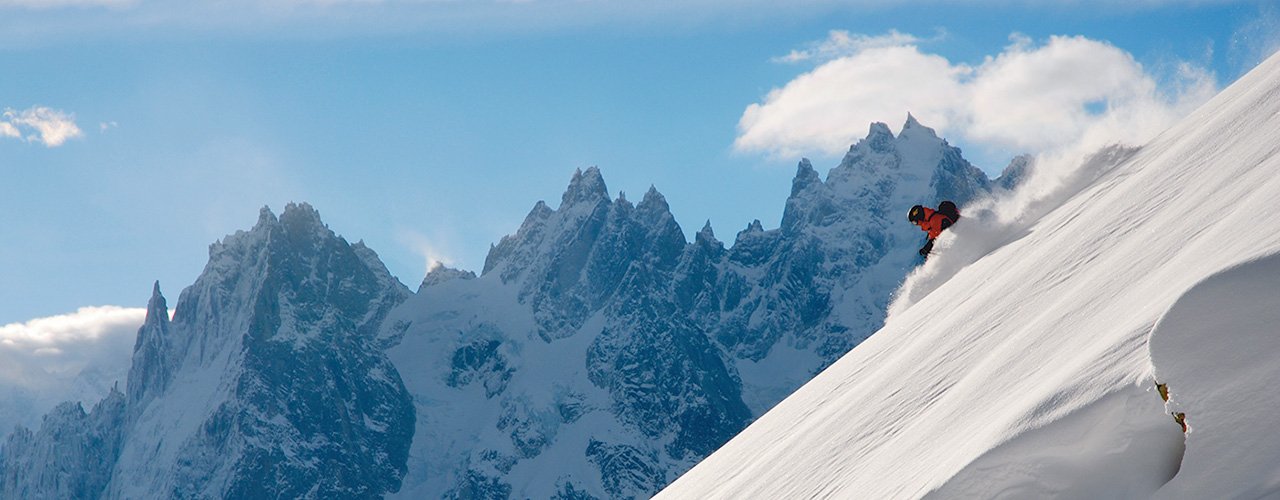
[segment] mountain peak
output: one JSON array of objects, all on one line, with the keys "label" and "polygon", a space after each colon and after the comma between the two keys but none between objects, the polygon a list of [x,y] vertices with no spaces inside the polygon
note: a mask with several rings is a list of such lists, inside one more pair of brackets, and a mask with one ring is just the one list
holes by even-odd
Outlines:
[{"label": "mountain peak", "polygon": [[928,138],[939,139],[935,130],[922,124],[909,112],[906,121],[899,135],[900,138],[907,138],[919,136]]},{"label": "mountain peak", "polygon": [[867,136],[868,139],[879,136],[887,136],[893,139],[893,135],[888,125],[883,122],[874,122],[870,124]]},{"label": "mountain peak", "polygon": [[257,222],[254,227],[255,229],[271,225],[279,221],[268,205],[264,205],[260,210],[259,217]]},{"label": "mountain peak", "polygon": [[561,208],[574,205],[581,202],[590,202],[602,200],[608,200],[608,191],[598,167],[593,166],[584,171],[576,169],[568,187],[562,197]]},{"label": "mountain peak", "polygon": [[424,289],[436,285],[451,281],[456,279],[467,280],[476,278],[476,274],[470,271],[466,271],[450,267],[440,262],[435,262],[424,278],[419,288],[419,293]]},{"label": "mountain peak", "polygon": [[912,114],[908,112],[906,121],[903,128],[904,130],[922,126]]},{"label": "mountain peak", "polygon": [[810,186],[822,183],[821,177],[811,164],[810,160],[806,158],[802,158],[797,167],[797,172],[792,185],[791,196],[795,196]]},{"label": "mountain peak", "polygon": [[166,298],[162,295],[158,280],[154,282],[152,295],[148,302],[147,311],[146,322],[150,323],[154,321],[159,321],[158,317],[163,317],[166,321],[168,317]]},{"label": "mountain peak", "polygon": [[708,219],[702,229],[695,234],[695,242],[702,244],[710,244],[715,245],[720,244],[719,240],[716,237],[710,220]]},{"label": "mountain peak", "polygon": [[669,206],[663,195],[657,191],[655,186],[651,185],[637,208],[644,212],[655,212],[662,213],[669,212]]},{"label": "mountain peak", "polygon": [[867,136],[852,147],[851,151],[864,144],[869,147],[873,151],[882,152],[886,152],[894,149],[894,136],[888,126],[882,122],[873,122],[869,127]]},{"label": "mountain peak", "polygon": [[325,227],[317,210],[308,203],[304,202],[298,203],[290,202],[286,206],[279,218],[281,223],[291,227],[310,227],[320,229]]}]

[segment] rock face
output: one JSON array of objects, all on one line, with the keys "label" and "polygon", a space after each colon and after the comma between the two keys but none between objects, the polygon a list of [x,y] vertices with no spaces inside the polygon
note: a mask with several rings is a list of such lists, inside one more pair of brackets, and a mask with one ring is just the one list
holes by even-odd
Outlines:
[{"label": "rock face", "polygon": [[923,235],[903,219],[910,205],[949,199],[961,204],[990,192],[991,182],[934,132],[910,118],[898,136],[878,123],[823,180],[807,160],[800,163],[780,228],[765,230],[758,220],[739,233],[730,249],[717,239],[709,223],[688,243],[662,195],[652,188],[637,205],[620,196],[611,200],[598,168],[576,172],[557,209],[538,201],[516,233],[493,245],[478,279],[427,280],[419,293],[390,315],[381,334],[416,403],[417,429],[402,495],[407,498],[453,497],[620,498],[648,496],[718,447],[777,402],[881,326],[890,295],[916,262]]},{"label": "rock face", "polygon": [[46,417],[39,432],[17,431],[4,447],[4,498],[137,498],[370,497],[398,490],[413,429],[413,409],[397,371],[382,353],[375,334],[383,318],[410,294],[362,244],[351,245],[324,226],[311,206],[290,204],[278,219],[265,208],[253,230],[239,232],[210,247],[210,262],[196,283],[183,292],[170,322],[165,300],[156,286],[144,326],[139,331],[126,393],[115,392],[86,415],[78,405],[65,405]]}]

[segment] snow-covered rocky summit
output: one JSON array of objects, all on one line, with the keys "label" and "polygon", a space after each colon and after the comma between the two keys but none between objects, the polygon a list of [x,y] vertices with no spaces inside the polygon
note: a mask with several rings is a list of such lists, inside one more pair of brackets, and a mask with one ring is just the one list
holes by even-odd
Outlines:
[{"label": "snow-covered rocky summit", "polygon": [[237,232],[210,247],[210,260],[202,275],[180,297],[171,322],[159,286],[155,287],[144,326],[140,328],[126,394],[113,393],[87,414],[75,403],[65,404],[46,417],[38,433],[19,429],[4,446],[0,498],[125,498],[368,497],[398,490],[413,429],[413,410],[397,372],[379,348],[376,331],[384,317],[410,294],[362,244],[350,245],[327,228],[308,204],[289,204],[279,218],[264,208],[253,230]]},{"label": "snow-covered rocky summit", "polygon": [[807,160],[800,163],[780,228],[766,230],[758,220],[739,233],[730,248],[717,239],[709,222],[689,243],[660,192],[651,188],[637,205],[622,196],[611,199],[600,171],[594,167],[575,173],[557,209],[538,201],[518,230],[492,247],[479,278],[434,280],[389,317],[382,334],[415,402],[418,425],[402,493],[405,498],[450,497],[614,498],[647,496],[668,483],[881,325],[890,295],[916,261],[923,234],[904,220],[909,206],[949,198],[962,204],[989,191],[989,179],[930,129],[910,117],[897,137],[883,124],[875,124],[824,181]]},{"label": "snow-covered rocky summit", "polygon": [[[1265,225],[1280,198],[1280,56],[1276,54],[1183,120],[1099,176],[1015,238],[977,260],[886,322],[885,326],[662,492],[658,498],[1275,498],[1280,496],[1280,446],[1273,432],[1280,401],[1275,395],[1280,301],[1280,234]],[[965,239],[991,233],[972,222],[957,224],[940,251],[917,273],[948,266],[948,252],[986,244]],[[1169,404],[1157,394],[1155,382],[1168,383]],[[1169,413],[1185,413],[1186,435]]]}]

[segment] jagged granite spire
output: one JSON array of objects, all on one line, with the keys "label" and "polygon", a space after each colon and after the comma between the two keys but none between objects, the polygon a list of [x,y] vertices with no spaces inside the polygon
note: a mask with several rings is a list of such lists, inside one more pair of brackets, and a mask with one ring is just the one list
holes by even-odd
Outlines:
[{"label": "jagged granite spire", "polygon": [[695,241],[713,243],[719,243],[715,236],[710,219],[708,219],[701,230],[696,235]]},{"label": "jagged granite spire", "polygon": [[820,185],[822,181],[820,176],[813,166],[808,158],[804,158],[797,164],[797,172],[792,182],[791,196],[794,196],[814,185]]},{"label": "jagged granite spire", "polygon": [[586,202],[597,202],[602,199],[608,201],[608,191],[598,167],[592,166],[585,171],[576,170],[567,189],[563,195],[560,209],[562,210],[566,207]]},{"label": "jagged granite spire", "polygon": [[128,399],[131,405],[136,408],[141,408],[145,399],[164,392],[168,387],[174,374],[174,370],[179,361],[178,356],[181,349],[177,346],[179,339],[174,338],[170,325],[170,321],[166,301],[160,290],[159,281],[153,284],[153,293],[148,303],[146,317],[143,325],[139,329],[135,343],[132,365],[129,372],[127,385]]},{"label": "jagged granite spire", "polygon": [[171,322],[158,283],[154,286],[145,323],[139,331],[126,396],[115,390],[87,415],[75,404],[61,406],[47,417],[39,433],[25,432],[5,446],[0,488],[3,498],[113,498],[376,497],[399,489],[413,428],[413,407],[396,370],[384,356],[378,330],[387,314],[410,294],[363,244],[349,245],[325,226],[314,207],[290,203],[278,218],[264,207],[253,229],[232,234],[210,247],[210,260],[201,276],[181,294]]}]

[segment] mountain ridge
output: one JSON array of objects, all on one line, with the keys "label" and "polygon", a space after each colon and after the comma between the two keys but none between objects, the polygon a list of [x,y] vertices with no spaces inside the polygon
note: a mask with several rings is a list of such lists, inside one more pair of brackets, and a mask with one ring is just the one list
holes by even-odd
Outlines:
[{"label": "mountain ridge", "polygon": [[[991,191],[991,181],[931,130],[910,118],[899,136],[877,123],[823,179],[807,159],[799,162],[780,228],[767,229],[756,219],[727,248],[708,223],[689,242],[661,193],[652,185],[638,203],[610,196],[599,168],[575,171],[556,210],[539,200],[516,232],[491,246],[481,275],[440,266],[431,269],[414,294],[388,272],[372,249],[334,234],[311,205],[289,203],[279,217],[264,206],[253,228],[231,234],[210,246],[210,259],[200,277],[180,295],[171,318],[157,282],[137,339],[127,386],[87,413],[79,406],[60,407],[38,432],[16,432],[2,450],[0,490],[8,494],[114,498],[148,496],[243,496],[264,490],[273,495],[519,496],[581,498],[649,496],[708,454],[780,399],[878,327],[891,291],[913,265],[920,234],[899,219],[909,205],[946,193],[962,203]],[[75,484],[49,483],[56,471],[79,471]],[[47,450],[80,450],[62,458]]]}]

